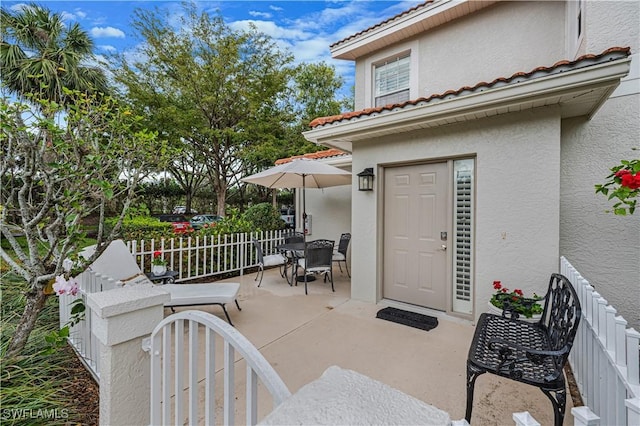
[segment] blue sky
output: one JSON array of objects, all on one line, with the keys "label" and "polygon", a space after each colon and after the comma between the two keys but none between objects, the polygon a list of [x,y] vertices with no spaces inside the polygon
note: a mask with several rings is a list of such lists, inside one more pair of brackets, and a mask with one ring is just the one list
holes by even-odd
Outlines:
[{"label": "blue sky", "polygon": [[[196,1],[201,10],[214,13],[219,10],[227,23],[235,28],[244,28],[252,21],[259,30],[269,35],[295,56],[297,62],[325,62],[335,66],[338,74],[345,78],[345,94],[353,84],[353,66],[352,62],[331,59],[329,45],[387,19],[420,3],[425,0],[385,1],[367,0],[333,1],[247,1],[230,0],[226,1]],[[94,39],[97,57],[106,56],[115,52],[127,54],[135,51],[135,47],[141,40],[132,32],[131,23],[135,8],[152,8],[157,7],[169,10],[174,17],[182,11],[181,2],[175,1],[86,1],[36,1],[52,10],[64,14],[68,22],[78,22]],[[13,9],[27,2],[5,1],[1,7]]]}]

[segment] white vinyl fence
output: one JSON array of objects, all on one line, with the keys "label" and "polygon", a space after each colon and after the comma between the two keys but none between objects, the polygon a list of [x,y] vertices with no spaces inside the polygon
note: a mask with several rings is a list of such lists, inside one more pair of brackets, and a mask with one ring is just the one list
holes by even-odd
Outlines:
[{"label": "white vinyl fence", "polygon": [[[210,313],[197,311],[186,311],[171,315],[157,325],[151,335],[148,349],[151,354],[151,424],[185,424],[195,424],[195,419],[204,418],[204,424],[211,425],[222,423],[226,425],[242,423],[234,418],[236,398],[235,379],[236,370],[240,369],[236,362],[235,351],[243,357],[246,364],[246,379],[245,424],[254,426],[257,422],[258,410],[258,381],[268,389],[274,409],[292,394],[275,370],[257,349],[235,328]],[[216,391],[216,345],[222,345],[222,360],[220,368],[224,372],[223,387]],[[223,419],[216,419],[216,400],[223,399]],[[188,369],[174,367],[171,362],[180,367],[188,365]],[[200,379],[200,373],[204,373],[204,380]],[[204,401],[200,402],[203,393]]]},{"label": "white vinyl fence", "polygon": [[276,230],[256,233],[241,233],[212,236],[181,237],[158,241],[152,240],[128,241],[127,246],[143,272],[149,272],[151,267],[151,260],[155,251],[161,251],[168,262],[167,269],[179,272],[176,282],[208,277],[230,273],[234,273],[238,271],[242,274],[245,268],[257,265],[256,255],[251,244],[251,239],[255,238],[262,243],[264,253],[276,252],[275,247],[283,242],[283,230]]},{"label": "white vinyl fence", "polygon": [[[80,359],[85,365],[96,381],[99,381],[99,345],[95,335],[92,332],[92,321],[90,309],[85,310],[84,319],[71,328],[68,340],[71,345],[78,354]],[[110,290],[122,286],[122,282],[89,270],[85,270],[80,276],[76,277],[79,285],[79,291],[75,296],[67,294],[59,296],[59,310],[60,328],[64,327],[69,321],[71,317],[71,311],[73,302],[78,299],[83,299],[86,308],[86,294]]]},{"label": "white vinyl fence", "polygon": [[[177,238],[158,241],[131,241],[126,244],[142,272],[149,272],[154,251],[160,250],[168,261],[168,268],[179,272],[176,282],[215,276],[228,273],[238,273],[242,275],[245,268],[250,268],[257,265],[256,255],[252,247],[251,238],[261,241],[264,253],[275,252],[275,247],[283,242],[283,230],[254,233],[243,233],[223,235],[215,237],[199,237]],[[81,298],[85,301],[86,309],[83,320],[71,328],[68,340],[94,378],[98,381],[100,373],[98,341],[91,330],[91,312],[86,303],[86,294],[110,290],[122,286],[122,282],[86,269],[78,278],[79,290],[77,296],[63,295],[59,298],[59,311],[60,327],[66,326],[71,317],[71,305],[74,300]]]},{"label": "white vinyl fence", "polygon": [[602,425],[640,425],[640,333],[632,328],[627,328],[627,322],[622,316],[616,316],[616,308],[607,305],[607,301],[594,289],[566,259],[561,257],[561,273],[569,279],[576,289],[582,308],[582,318],[569,360],[585,405],[599,417]]}]

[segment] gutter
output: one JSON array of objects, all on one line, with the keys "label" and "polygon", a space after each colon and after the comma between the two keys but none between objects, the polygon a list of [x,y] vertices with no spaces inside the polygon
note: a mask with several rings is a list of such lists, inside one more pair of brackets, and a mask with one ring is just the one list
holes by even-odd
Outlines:
[{"label": "gutter", "polygon": [[502,114],[516,109],[521,110],[534,108],[534,104],[545,106],[563,103],[562,97],[572,96],[574,99],[599,89],[606,89],[603,94],[589,109],[586,114],[590,120],[619,84],[621,79],[629,73],[631,58],[627,58],[532,79],[523,77],[522,81],[516,81],[511,84],[496,88],[488,88],[482,92],[463,95],[455,94],[443,99],[433,99],[413,105],[395,108],[390,111],[375,112],[369,115],[322,125],[303,134],[306,139],[312,142],[345,150],[345,143],[364,138],[381,136],[387,134],[411,131],[417,128],[435,127],[454,122],[474,120],[487,113]]}]

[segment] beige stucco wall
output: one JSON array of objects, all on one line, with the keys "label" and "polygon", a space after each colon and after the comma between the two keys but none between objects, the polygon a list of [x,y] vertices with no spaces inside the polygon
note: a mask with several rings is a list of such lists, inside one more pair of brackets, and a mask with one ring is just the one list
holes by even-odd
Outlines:
[{"label": "beige stucco wall", "polygon": [[355,110],[371,106],[371,71],[373,63],[403,50],[412,49],[412,56],[418,61],[415,67],[412,63],[412,71],[417,68],[418,76],[411,90],[411,98],[425,97],[465,86],[472,86],[482,81],[491,81],[495,78],[509,76],[516,72],[529,71],[542,65],[550,66],[559,60],[565,59],[565,6],[563,2],[504,2],[488,8],[478,13],[432,30],[415,39],[402,42],[364,58],[360,58],[356,63]]},{"label": "beige stucco wall", "polygon": [[[637,1],[587,1],[585,8],[585,31],[577,56],[587,53],[599,53],[613,46],[630,46],[633,54],[631,74],[591,120],[580,118],[562,120],[550,109],[451,126],[428,132],[354,144],[354,171],[386,163],[471,154],[477,154],[476,269],[476,315],[481,312],[491,292],[490,283],[499,278],[509,286],[525,277],[538,277],[538,285],[544,286],[550,272],[558,270],[558,255],[564,255],[604,295],[633,326],[640,328],[640,213],[624,218],[603,213],[612,203],[594,193],[594,184],[602,182],[612,166],[622,158],[638,158],[638,151],[630,151],[640,140],[640,56],[640,8]],[[481,12],[360,59],[356,63],[356,110],[370,106],[371,78],[366,76],[375,61],[409,48],[416,51],[419,81],[410,93],[412,99],[544,66],[549,66],[562,59],[573,59],[576,52],[567,50],[566,2],[502,2]],[[379,299],[382,240],[377,221],[381,221],[381,193],[353,193],[353,231],[352,252],[353,269],[352,296],[374,302]],[[534,283],[521,286],[533,290]]]},{"label": "beige stucco wall", "polygon": [[[337,246],[341,234],[345,232],[350,232],[351,228],[351,207],[352,185],[347,185],[343,186],[318,189],[307,189],[306,206],[307,214],[312,216],[311,225],[311,233],[308,239],[327,239],[334,240]],[[297,205],[302,206],[301,200]]]},{"label": "beige stucco wall", "polygon": [[491,284],[497,278],[511,288],[521,288],[527,292],[545,292],[550,273],[558,270],[559,242],[559,204],[560,121],[557,109],[549,108],[541,111],[513,114],[420,132],[354,144],[353,157],[353,170],[360,170],[366,167],[377,167],[377,189],[372,193],[353,193],[353,212],[359,216],[352,219],[352,298],[374,302],[378,301],[381,291],[382,228],[377,224],[382,222],[381,167],[387,164],[443,158],[476,156],[476,221],[475,264],[476,316],[483,312],[493,290]]},{"label": "beige stucco wall", "polygon": [[630,46],[633,54],[630,74],[592,120],[582,118],[563,121],[562,133],[561,238],[561,252],[617,311],[634,327],[640,327],[640,213],[625,217],[605,213],[613,204],[603,196],[594,194],[594,185],[603,183],[612,166],[618,165],[621,159],[640,158],[640,152],[630,150],[634,147],[640,148],[640,15],[640,8],[637,2],[593,2],[587,2],[586,16],[587,28],[582,49],[588,51],[600,51],[613,46]]}]

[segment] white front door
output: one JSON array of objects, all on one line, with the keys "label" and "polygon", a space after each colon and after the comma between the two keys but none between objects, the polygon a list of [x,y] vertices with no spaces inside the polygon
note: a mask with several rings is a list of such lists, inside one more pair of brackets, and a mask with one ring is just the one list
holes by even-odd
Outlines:
[{"label": "white front door", "polygon": [[447,217],[448,205],[449,172],[447,162],[384,168],[384,210],[383,297],[390,299],[444,311],[447,307],[447,238],[449,233]]}]

